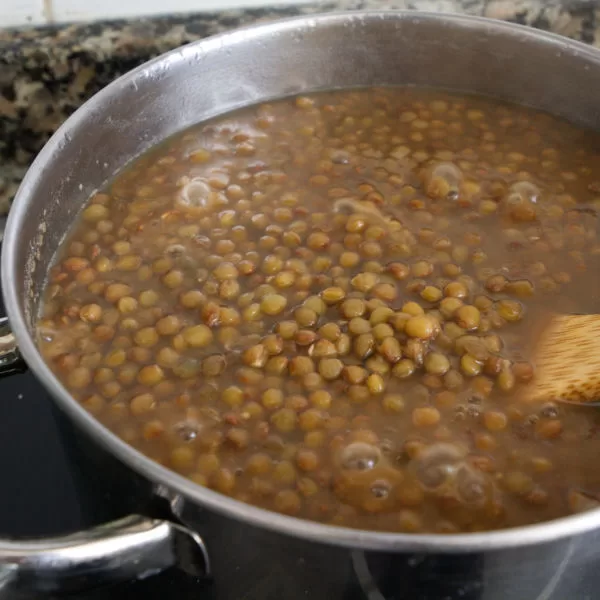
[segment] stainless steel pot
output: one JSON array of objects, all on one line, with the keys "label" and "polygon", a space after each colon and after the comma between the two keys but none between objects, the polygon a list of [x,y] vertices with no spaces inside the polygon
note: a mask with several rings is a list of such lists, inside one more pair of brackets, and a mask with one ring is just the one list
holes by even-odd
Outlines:
[{"label": "stainless steel pot", "polygon": [[[0,589],[47,589],[68,583],[73,589],[162,568],[185,557],[187,569],[197,574],[209,572],[203,541],[206,509],[234,536],[236,531],[251,530],[257,553],[285,545],[302,557],[319,555],[352,562],[358,580],[377,570],[369,562],[373,556],[393,560],[417,553],[428,558],[452,555],[482,561],[477,576],[483,598],[536,598],[574,554],[600,531],[600,510],[537,525],[497,532],[456,535],[407,535],[355,530],[303,521],[243,504],[197,485],[144,457],[104,428],[73,399],[44,362],[34,342],[35,317],[46,271],[61,240],[89,195],[131,159],[164,138],[202,120],[253,103],[297,93],[335,88],[413,84],[486,94],[547,110],[592,128],[600,129],[600,52],[564,38],[510,24],[468,17],[408,12],[361,12],[306,17],[235,31],[183,47],[147,63],[115,81],[79,109],[50,140],[27,173],[14,202],[6,229],[2,260],[2,285],[12,330],[22,356],[76,428],[103,449],[104,461],[116,456],[114,473],[127,466],[120,480],[143,481],[144,493],[166,499],[180,524],[134,516],[101,529],[60,540],[0,543]],[[15,369],[15,356],[4,358],[4,370]],[[11,350],[10,336],[3,337],[5,349]],[[502,597],[493,583],[504,585]]]}]

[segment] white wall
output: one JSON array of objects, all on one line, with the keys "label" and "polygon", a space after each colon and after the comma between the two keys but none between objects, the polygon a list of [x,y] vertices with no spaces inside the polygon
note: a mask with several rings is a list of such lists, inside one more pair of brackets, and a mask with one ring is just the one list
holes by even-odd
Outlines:
[{"label": "white wall", "polygon": [[296,4],[311,0],[95,0],[36,0],[0,0],[0,28],[24,25],[38,25],[56,22],[67,22],[162,14],[169,13],[210,11],[234,8]]}]

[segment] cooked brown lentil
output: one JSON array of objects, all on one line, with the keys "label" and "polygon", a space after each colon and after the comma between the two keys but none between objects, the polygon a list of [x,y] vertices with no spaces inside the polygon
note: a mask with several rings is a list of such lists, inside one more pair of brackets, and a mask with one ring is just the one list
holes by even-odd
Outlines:
[{"label": "cooked brown lentil", "polygon": [[414,532],[482,531],[539,522],[598,505],[600,430],[592,411],[550,403],[531,405],[519,398],[518,390],[535,376],[530,344],[544,306],[577,312],[592,283],[578,284],[577,275],[591,270],[600,251],[596,212],[600,206],[600,138],[544,114],[484,99],[408,89],[373,89],[322,94],[259,105],[189,130],[148,153],[93,196],[51,271],[39,326],[40,347],[56,374],[79,402],[127,442],[199,484],[269,509],[323,522],[375,530]]}]

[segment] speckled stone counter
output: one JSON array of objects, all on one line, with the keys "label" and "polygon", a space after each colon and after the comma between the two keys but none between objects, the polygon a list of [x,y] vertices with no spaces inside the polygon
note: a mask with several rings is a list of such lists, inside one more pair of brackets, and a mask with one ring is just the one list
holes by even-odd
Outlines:
[{"label": "speckled stone counter", "polygon": [[0,216],[7,212],[19,182],[31,161],[57,127],[85,100],[118,76],[157,55],[180,45],[238,26],[302,14],[355,9],[406,9],[473,14],[513,21],[541,28],[600,46],[600,1],[588,0],[337,0],[307,5],[154,18],[47,27],[36,29],[0,30]]}]

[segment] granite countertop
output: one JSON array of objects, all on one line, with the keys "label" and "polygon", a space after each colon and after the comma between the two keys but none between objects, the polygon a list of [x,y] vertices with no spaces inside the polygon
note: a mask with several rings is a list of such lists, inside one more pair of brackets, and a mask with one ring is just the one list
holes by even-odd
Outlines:
[{"label": "granite countertop", "polygon": [[354,9],[408,9],[472,14],[513,21],[545,29],[595,45],[600,45],[600,2],[595,0],[335,0],[305,5],[255,9],[71,25],[61,25],[38,28],[0,30],[0,215],[5,215],[20,181],[31,161],[57,127],[84,101],[118,76],[157,55],[183,44],[238,26],[296,15]]}]

